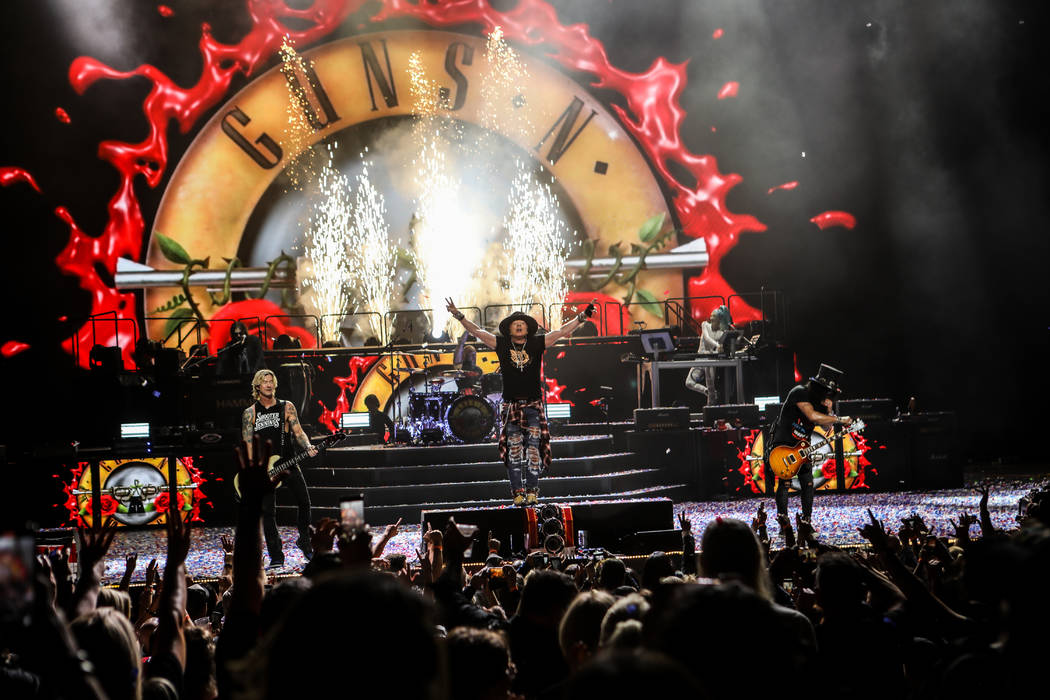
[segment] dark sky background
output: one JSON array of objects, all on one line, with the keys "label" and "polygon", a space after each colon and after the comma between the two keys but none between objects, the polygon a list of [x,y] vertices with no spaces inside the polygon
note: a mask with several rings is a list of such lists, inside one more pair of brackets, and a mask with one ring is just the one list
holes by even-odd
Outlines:
[{"label": "dark sky background", "polygon": [[[790,342],[806,375],[823,361],[846,370],[850,396],[917,397],[922,409],[959,411],[964,453],[976,458],[1034,456],[1024,441],[1046,419],[1048,121],[1047,30],[1045,3],[999,1],[684,0],[560,0],[553,3],[565,21],[587,23],[620,68],[641,72],[657,57],[689,62],[684,136],[692,151],[716,156],[721,170],[744,177],[727,201],[733,211],[752,214],[768,226],[766,233],[745,235],[724,263],[724,274],[737,290],[782,289],[790,300]],[[0,340],[23,339],[33,350],[0,362],[8,388],[33,415],[46,416],[68,404],[82,405],[91,398],[69,396],[63,390],[72,362],[56,348],[63,331],[54,319],[87,313],[88,297],[50,262],[66,242],[69,230],[52,213],[56,205],[68,206],[84,230],[101,233],[118,179],[114,170],[95,156],[100,139],[141,140],[147,131],[139,109],[147,81],[100,82],[78,97],[66,78],[71,60],[85,53],[122,70],[152,63],[185,87],[196,81],[202,65],[196,47],[201,22],[209,21],[218,40],[233,44],[250,26],[242,0],[169,2],[175,16],[166,19],[142,0],[24,0],[3,5],[0,86],[5,97],[0,164],[28,168],[44,190],[39,196],[22,186],[0,189],[3,228],[5,321]],[[819,230],[808,218],[831,208],[856,215],[857,228]],[[153,191],[137,182],[148,226],[165,184]],[[170,171],[192,138],[170,127]],[[737,98],[716,100],[718,88],[730,80],[741,83]],[[794,179],[798,189],[767,194],[768,188]],[[361,17],[352,17],[332,38],[352,33]],[[73,121],[62,125],[53,114],[61,105]]]}]

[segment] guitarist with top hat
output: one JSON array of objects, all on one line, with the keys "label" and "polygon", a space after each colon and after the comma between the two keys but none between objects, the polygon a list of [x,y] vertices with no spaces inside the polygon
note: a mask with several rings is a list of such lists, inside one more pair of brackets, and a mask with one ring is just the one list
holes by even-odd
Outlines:
[{"label": "guitarist with top hat", "polygon": [[[250,460],[254,435],[260,437],[260,445],[269,440],[273,447],[273,453],[284,459],[292,454],[292,440],[311,457],[317,455],[317,450],[312,444],[300,425],[295,407],[290,401],[283,401],[276,398],[277,379],[274,373],[266,368],[256,372],[252,382],[252,397],[256,401],[242,413],[242,434]],[[296,543],[308,560],[312,557],[310,529],[311,517],[311,504],[304,476],[297,465],[286,472],[282,481],[290,487],[298,505],[297,522],[299,537]],[[266,569],[276,569],[284,566],[284,554],[276,522],[275,503],[275,491],[270,490],[263,500],[263,528],[270,562]]]},{"label": "guitarist with top hat", "polygon": [[[843,372],[829,365],[821,364],[816,376],[809,379],[805,384],[795,386],[788,394],[781,408],[780,414],[770,430],[770,437],[766,451],[766,466],[769,467],[770,454],[773,449],[780,446],[794,446],[808,441],[815,426],[831,426],[851,423],[850,417],[831,415],[833,398],[841,392],[839,385]],[[812,521],[812,506],[814,498],[814,482],[812,465],[806,461],[796,473],[801,486],[802,516],[807,521]],[[779,518],[787,518],[790,478],[780,477],[775,499]]]}]

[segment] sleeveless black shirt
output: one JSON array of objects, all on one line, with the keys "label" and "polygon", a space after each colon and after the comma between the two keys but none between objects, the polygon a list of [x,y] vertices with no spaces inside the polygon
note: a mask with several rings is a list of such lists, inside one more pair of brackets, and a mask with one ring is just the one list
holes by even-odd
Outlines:
[{"label": "sleeveless black shirt", "polygon": [[285,410],[284,401],[278,400],[274,406],[267,408],[257,401],[254,403],[255,415],[254,431],[263,445],[268,439],[272,444],[272,454],[276,455],[285,456],[286,445],[283,439],[284,433],[284,420]]}]

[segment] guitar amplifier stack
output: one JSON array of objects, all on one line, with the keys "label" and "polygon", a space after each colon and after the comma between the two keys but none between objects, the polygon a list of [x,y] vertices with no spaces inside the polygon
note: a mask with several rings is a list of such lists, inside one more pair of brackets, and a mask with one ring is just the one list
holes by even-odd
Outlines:
[{"label": "guitar amplifier stack", "polygon": [[658,407],[656,408],[640,408],[634,410],[634,419],[636,430],[665,430],[686,429],[690,428],[690,411],[688,407]]},{"label": "guitar amplifier stack", "polygon": [[899,413],[897,407],[892,399],[884,398],[877,399],[847,399],[838,401],[836,414],[859,418],[870,424],[893,421]]},{"label": "guitar amplifier stack", "polygon": [[759,409],[756,404],[727,404],[723,405],[704,406],[703,411],[703,426],[708,427],[714,427],[717,421],[722,420],[730,427],[744,427],[751,428],[760,426]]}]

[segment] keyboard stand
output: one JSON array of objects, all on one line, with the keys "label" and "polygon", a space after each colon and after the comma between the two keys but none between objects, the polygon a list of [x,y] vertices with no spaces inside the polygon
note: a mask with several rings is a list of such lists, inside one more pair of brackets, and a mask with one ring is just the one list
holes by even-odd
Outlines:
[{"label": "keyboard stand", "polygon": [[741,355],[728,358],[719,358],[715,359],[707,358],[688,360],[655,359],[638,364],[638,406],[643,407],[642,402],[643,390],[645,385],[644,380],[647,375],[650,379],[651,391],[651,408],[661,407],[660,398],[660,371],[666,369],[731,367],[735,368],[736,380],[734,403],[743,403],[743,363],[751,359],[750,356]]}]

